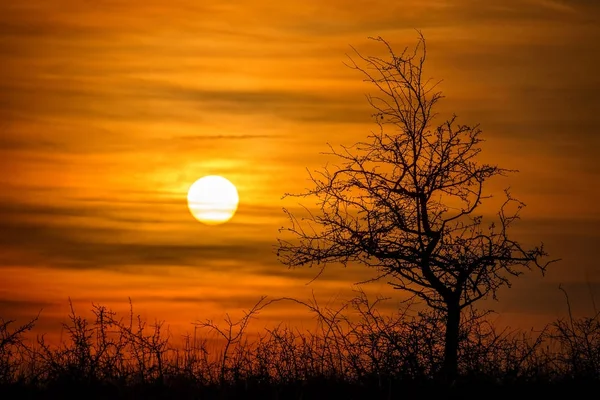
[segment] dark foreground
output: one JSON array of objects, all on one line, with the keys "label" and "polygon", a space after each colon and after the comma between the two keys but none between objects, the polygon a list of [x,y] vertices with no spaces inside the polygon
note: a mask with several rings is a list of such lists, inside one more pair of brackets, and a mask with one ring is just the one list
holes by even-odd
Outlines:
[{"label": "dark foreground", "polygon": [[226,320],[221,325],[208,321],[198,322],[192,335],[174,340],[160,322],[149,326],[132,312],[124,319],[102,306],[94,306],[90,317],[83,317],[72,311],[63,327],[63,343],[47,344],[43,336],[31,337],[30,332],[37,320],[22,325],[0,319],[0,399],[325,399],[378,399],[451,398],[472,399],[517,397],[596,398],[600,392],[600,317],[558,320],[539,331],[497,330],[484,313],[471,310],[465,313],[461,326],[458,377],[451,385],[440,380],[444,339],[444,318],[434,313],[412,312],[409,307],[392,316],[379,315],[376,303],[370,303],[365,296],[360,295],[341,309],[332,310],[306,304],[319,322],[314,332],[303,332],[283,326],[265,330],[257,335],[247,335],[249,322],[268,304],[260,302],[239,321]]},{"label": "dark foreground", "polygon": [[451,387],[433,383],[422,384],[390,381],[381,384],[374,382],[348,383],[324,379],[316,379],[312,381],[273,385],[255,382],[245,382],[234,385],[201,386],[184,380],[160,384],[128,385],[100,384],[55,383],[43,389],[24,385],[7,385],[0,388],[0,398],[5,399],[187,399],[376,399],[452,398],[473,399],[505,398],[511,396],[537,398],[548,396],[552,398],[559,396],[567,398],[596,398],[600,389],[598,382],[575,381],[549,384],[531,383],[496,385],[466,380]]}]

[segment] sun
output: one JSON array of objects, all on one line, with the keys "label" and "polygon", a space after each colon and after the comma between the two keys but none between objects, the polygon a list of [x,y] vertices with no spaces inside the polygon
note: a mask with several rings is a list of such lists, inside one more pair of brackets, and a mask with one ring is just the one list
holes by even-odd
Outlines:
[{"label": "sun", "polygon": [[224,223],[230,220],[236,212],[238,206],[239,200],[237,189],[230,181],[223,177],[215,175],[211,175],[202,177],[192,184],[188,191],[187,199],[190,212],[198,221],[208,225],[216,225]]}]

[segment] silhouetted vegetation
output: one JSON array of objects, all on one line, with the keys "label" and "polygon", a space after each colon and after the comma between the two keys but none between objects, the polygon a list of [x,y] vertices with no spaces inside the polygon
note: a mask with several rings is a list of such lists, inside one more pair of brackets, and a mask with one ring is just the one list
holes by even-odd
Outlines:
[{"label": "silhouetted vegetation", "polygon": [[[238,321],[227,318],[221,325],[211,321],[197,322],[195,330],[176,345],[162,323],[148,324],[131,312],[127,318],[119,317],[105,306],[93,305],[93,318],[84,318],[72,310],[63,328],[66,336],[61,343],[49,345],[41,335],[34,340],[27,340],[24,335],[33,328],[34,321],[22,326],[4,320],[0,326],[0,397],[73,398],[288,398],[391,398],[454,391],[464,396],[482,396],[482,389],[494,389],[485,396],[534,388],[536,393],[580,390],[599,383],[600,343],[600,315],[587,318],[558,320],[539,332],[495,329],[488,315],[470,308],[463,314],[459,336],[458,379],[449,387],[438,379],[444,356],[444,314],[439,311],[418,311],[410,303],[392,315],[382,315],[377,306],[383,299],[369,300],[363,292],[339,308],[323,308],[315,302],[303,302],[293,299],[261,300]],[[283,325],[267,329],[254,336],[249,329],[250,320],[273,301],[294,301],[307,307],[317,320],[317,329],[305,332]]]},{"label": "silhouetted vegetation", "polygon": [[515,240],[510,230],[525,205],[505,190],[505,200],[499,207],[496,218],[483,216],[480,205],[491,195],[485,193],[484,186],[490,178],[514,172],[480,160],[482,138],[480,126],[460,124],[455,116],[437,121],[436,105],[443,96],[437,89],[438,84],[423,75],[427,52],[424,36],[420,35],[414,50],[405,49],[398,55],[383,38],[373,39],[382,44],[386,53],[384,57],[356,55],[363,67],[352,59],[350,67],[360,72],[377,93],[368,97],[378,129],[363,142],[337,150],[330,146],[331,165],[310,175],[312,186],[304,193],[291,195],[315,200],[317,208],[300,217],[286,210],[291,224],[280,231],[290,235],[279,238],[278,255],[282,263],[291,267],[304,266],[325,268],[329,263],[358,264],[377,270],[377,279],[384,278],[393,287],[411,294],[445,315],[444,374],[450,382],[458,372],[458,340],[461,312],[478,300],[496,295],[499,288],[510,285],[510,280],[537,266],[543,273],[553,260],[547,261],[543,245],[528,247]]}]

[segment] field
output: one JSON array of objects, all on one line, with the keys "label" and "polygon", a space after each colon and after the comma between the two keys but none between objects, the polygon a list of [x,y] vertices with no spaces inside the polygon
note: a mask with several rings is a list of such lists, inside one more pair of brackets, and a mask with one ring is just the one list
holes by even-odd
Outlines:
[{"label": "field", "polygon": [[469,309],[464,312],[461,326],[460,377],[450,383],[440,377],[444,338],[443,318],[435,312],[415,312],[410,304],[390,317],[377,312],[378,300],[371,301],[362,293],[342,307],[335,309],[322,308],[316,303],[303,303],[315,315],[319,328],[309,333],[282,325],[251,338],[247,333],[250,322],[275,300],[262,299],[238,321],[227,320],[221,325],[208,321],[197,323],[195,331],[176,346],[163,324],[150,324],[136,317],[133,306],[128,316],[120,317],[106,307],[93,305],[93,318],[85,318],[72,311],[64,328],[65,338],[61,343],[48,344],[41,335],[33,339],[27,334],[34,326],[35,320],[23,325],[3,320],[0,326],[0,398],[181,398],[264,398],[273,399],[378,398],[382,399],[454,394],[471,398],[528,392],[536,395],[557,394],[571,395],[600,387],[600,316],[558,319],[541,331],[499,330],[492,325],[488,314]]}]

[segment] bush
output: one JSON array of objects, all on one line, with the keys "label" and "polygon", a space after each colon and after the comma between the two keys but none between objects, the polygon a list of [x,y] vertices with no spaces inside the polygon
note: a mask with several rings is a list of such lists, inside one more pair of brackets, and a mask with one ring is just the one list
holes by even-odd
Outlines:
[{"label": "bush", "polygon": [[[150,325],[134,314],[132,306],[128,318],[120,318],[112,311],[101,305],[92,305],[93,318],[87,319],[78,315],[72,306],[68,321],[63,327],[68,337],[59,344],[49,345],[42,336],[30,344],[23,335],[32,329],[38,318],[13,329],[14,321],[0,320],[0,382],[3,392],[21,397],[63,397],[69,395],[100,398],[223,398],[259,396],[263,398],[324,398],[343,396],[347,398],[388,398],[399,395],[435,393],[441,390],[453,390],[465,394],[481,395],[484,388],[494,388],[495,393],[532,388],[551,391],[569,390],[599,383],[600,351],[600,315],[579,319],[557,320],[540,332],[496,329],[486,314],[470,308],[463,315],[460,337],[460,379],[449,388],[438,380],[443,357],[444,319],[436,312],[416,311],[414,305],[408,304],[392,315],[383,315],[377,310],[381,297],[372,302],[360,291],[355,298],[336,309],[320,307],[316,301],[306,302],[286,298],[270,300],[263,298],[237,322],[227,317],[222,325],[209,320],[197,323],[193,334],[185,336],[181,346],[172,345],[172,337],[161,321]],[[317,329],[306,333],[284,325],[266,329],[253,339],[246,333],[251,320],[272,302],[293,301],[306,307],[317,319]]]}]

